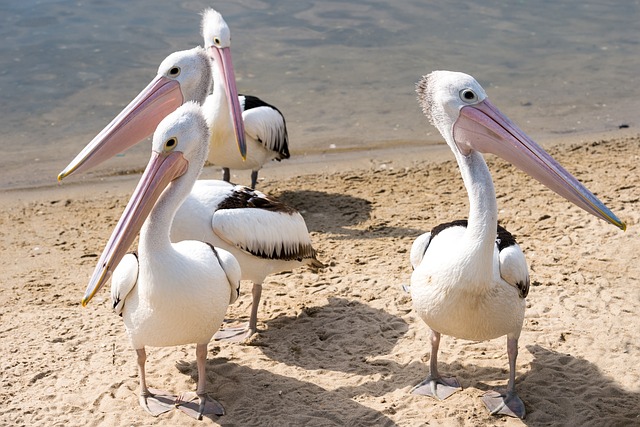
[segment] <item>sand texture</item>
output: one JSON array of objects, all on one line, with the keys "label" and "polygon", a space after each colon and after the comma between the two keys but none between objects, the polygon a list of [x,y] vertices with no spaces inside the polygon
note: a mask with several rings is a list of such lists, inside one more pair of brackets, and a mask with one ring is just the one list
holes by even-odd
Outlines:
[{"label": "sand texture", "polygon": [[[443,336],[439,358],[441,372],[456,376],[465,389],[443,402],[409,394],[409,390],[426,376],[430,354],[428,327],[413,313],[410,296],[401,289],[410,279],[409,249],[416,236],[442,222],[467,217],[468,202],[456,162],[419,159],[401,164],[393,161],[312,174],[294,173],[261,182],[259,188],[302,211],[321,260],[328,266],[316,273],[304,268],[266,278],[259,315],[260,333],[244,344],[209,344],[207,391],[224,405],[228,415],[198,423],[176,410],[154,419],[137,406],[138,381],[135,354],[129,344],[121,318],[112,313],[106,288],[84,309],[79,303],[91,272],[135,184],[135,176],[113,189],[88,184],[67,194],[64,186],[34,193],[15,191],[2,195],[0,271],[1,338],[0,426],[122,426],[177,425],[272,426],[595,425],[640,425],[640,239],[638,235],[640,188],[638,171],[640,138],[635,137],[553,147],[549,151],[629,225],[625,233],[577,208],[499,159],[488,157],[497,192],[501,222],[517,237],[528,259],[532,281],[517,366],[517,389],[529,412],[525,421],[488,416],[479,397],[488,389],[506,386],[508,371],[505,338],[476,343]],[[147,378],[150,387],[179,391],[196,389],[195,346],[148,349]],[[248,318],[251,285],[244,283],[240,299],[228,309],[229,319]]]}]

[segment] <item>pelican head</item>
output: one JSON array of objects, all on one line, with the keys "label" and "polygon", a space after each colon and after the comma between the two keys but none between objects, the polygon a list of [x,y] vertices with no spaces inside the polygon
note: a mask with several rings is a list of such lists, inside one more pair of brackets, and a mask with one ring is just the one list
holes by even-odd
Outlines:
[{"label": "pelican head", "polygon": [[556,161],[539,145],[531,139],[492,104],[487,98],[486,92],[474,78],[464,73],[445,71],[434,71],[420,80],[417,85],[418,99],[426,116],[441,133],[451,148],[457,156],[468,156],[472,151],[495,154],[509,162],[571,202],[588,212],[624,230],[627,226],[594,195]]},{"label": "pelican head", "polygon": [[230,30],[226,22],[220,13],[214,9],[208,8],[202,14],[202,35],[204,39],[205,47],[208,49],[214,46],[218,48],[230,48],[231,44],[231,39]]},{"label": "pelican head", "polygon": [[169,184],[178,180],[189,171],[194,181],[202,168],[208,152],[208,141],[209,133],[207,124],[198,104],[189,101],[162,120],[158,126],[153,138],[151,158],[133,194],[111,236],[99,260],[82,300],[82,305],[85,306],[109,279],[113,271],[127,252],[154,206]]},{"label": "pelican head", "polygon": [[188,50],[174,52],[165,58],[158,67],[157,78],[163,78],[177,82],[180,88],[184,102],[193,101],[202,103],[211,91],[213,82],[210,62],[205,50],[202,47],[198,46]]},{"label": "pelican head", "polygon": [[173,53],[160,63],[157,75],[135,99],[106,126],[73,160],[58,176],[59,181],[75,172],[85,171],[92,168],[150,136],[163,118],[187,101],[203,102],[210,91],[212,80],[210,61],[204,49],[200,47]]},{"label": "pelican head", "polygon": [[202,25],[202,34],[204,41],[204,46],[216,68],[217,73],[216,77],[221,79],[224,86],[226,96],[234,128],[236,139],[242,158],[246,159],[246,144],[243,118],[238,96],[238,92],[236,87],[235,74],[230,52],[231,40],[230,31],[227,24],[220,13],[212,9],[208,9],[203,12]]}]

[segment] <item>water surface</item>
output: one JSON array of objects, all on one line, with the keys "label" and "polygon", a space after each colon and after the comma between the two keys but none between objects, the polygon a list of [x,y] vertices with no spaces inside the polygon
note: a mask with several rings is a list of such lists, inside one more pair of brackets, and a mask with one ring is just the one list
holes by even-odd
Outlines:
[{"label": "water surface", "polygon": [[[639,127],[640,5],[638,1],[617,2],[584,0],[546,1],[445,1],[403,0],[393,1],[357,0],[348,2],[291,0],[218,2],[192,1],[171,2],[135,1],[8,0],[0,3],[1,20],[0,73],[2,142],[5,152],[0,161],[0,189],[54,184],[56,174],[148,83],[167,54],[201,44],[199,32],[200,11],[214,4],[225,17],[232,31],[232,51],[239,91],[259,96],[284,112],[289,128],[293,156],[350,148],[362,149],[440,142],[440,137],[422,116],[415,99],[414,84],[424,74],[436,69],[463,71],[476,76],[494,102],[536,140],[548,140],[560,135],[598,133],[623,126]],[[97,171],[100,175],[144,166],[149,155],[146,143],[111,161]]]}]

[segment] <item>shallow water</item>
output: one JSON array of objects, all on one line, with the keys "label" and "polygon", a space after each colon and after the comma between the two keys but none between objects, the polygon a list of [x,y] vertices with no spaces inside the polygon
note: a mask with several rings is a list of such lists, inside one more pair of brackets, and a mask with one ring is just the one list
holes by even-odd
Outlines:
[{"label": "shallow water", "polygon": [[[420,76],[438,68],[472,73],[486,89],[492,101],[535,139],[548,140],[561,135],[597,133],[624,126],[639,127],[640,98],[638,88],[640,69],[640,1],[617,2],[584,0],[552,1],[408,1],[292,1],[182,2],[125,1],[11,0],[0,3],[1,17],[0,73],[2,142],[5,152],[0,161],[0,189],[54,184],[58,172],[149,82],[162,59],[175,50],[187,49],[201,43],[199,32],[199,11],[214,4],[225,17],[232,31],[232,51],[239,91],[259,96],[285,113],[293,156],[347,148],[385,147],[440,141],[440,137],[422,116],[415,99],[414,85]],[[110,173],[145,165],[149,150],[146,143],[107,163],[98,173]]]}]

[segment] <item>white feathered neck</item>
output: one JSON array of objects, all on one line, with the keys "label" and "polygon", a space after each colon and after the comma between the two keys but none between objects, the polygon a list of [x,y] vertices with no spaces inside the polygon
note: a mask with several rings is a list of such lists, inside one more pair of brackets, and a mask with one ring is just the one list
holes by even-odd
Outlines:
[{"label": "white feathered neck", "polygon": [[486,93],[471,76],[461,73],[435,71],[419,80],[416,89],[423,111],[433,125],[438,129],[453,152],[459,167],[469,198],[469,209],[468,224],[464,237],[463,247],[467,258],[474,263],[474,269],[486,269],[486,277],[492,277],[492,260],[497,230],[497,203],[492,179],[486,163],[481,153],[472,150],[467,156],[461,153],[454,139],[453,127],[460,114],[460,87],[471,86],[481,99],[486,98]]},{"label": "white feathered neck", "polygon": [[[188,119],[181,124],[189,126],[188,134],[183,134],[189,145],[183,154],[189,162],[188,170],[181,176],[172,181],[162,194],[151,211],[140,232],[140,241],[139,245],[141,254],[147,251],[154,251],[171,248],[170,229],[177,211],[190,193],[204,166],[209,150],[208,137],[209,131],[199,105],[189,101],[161,122],[154,136],[154,146],[168,137],[174,136],[181,131],[171,128],[161,131],[161,126],[177,113],[182,112]],[[184,142],[179,140],[178,145]]]}]

